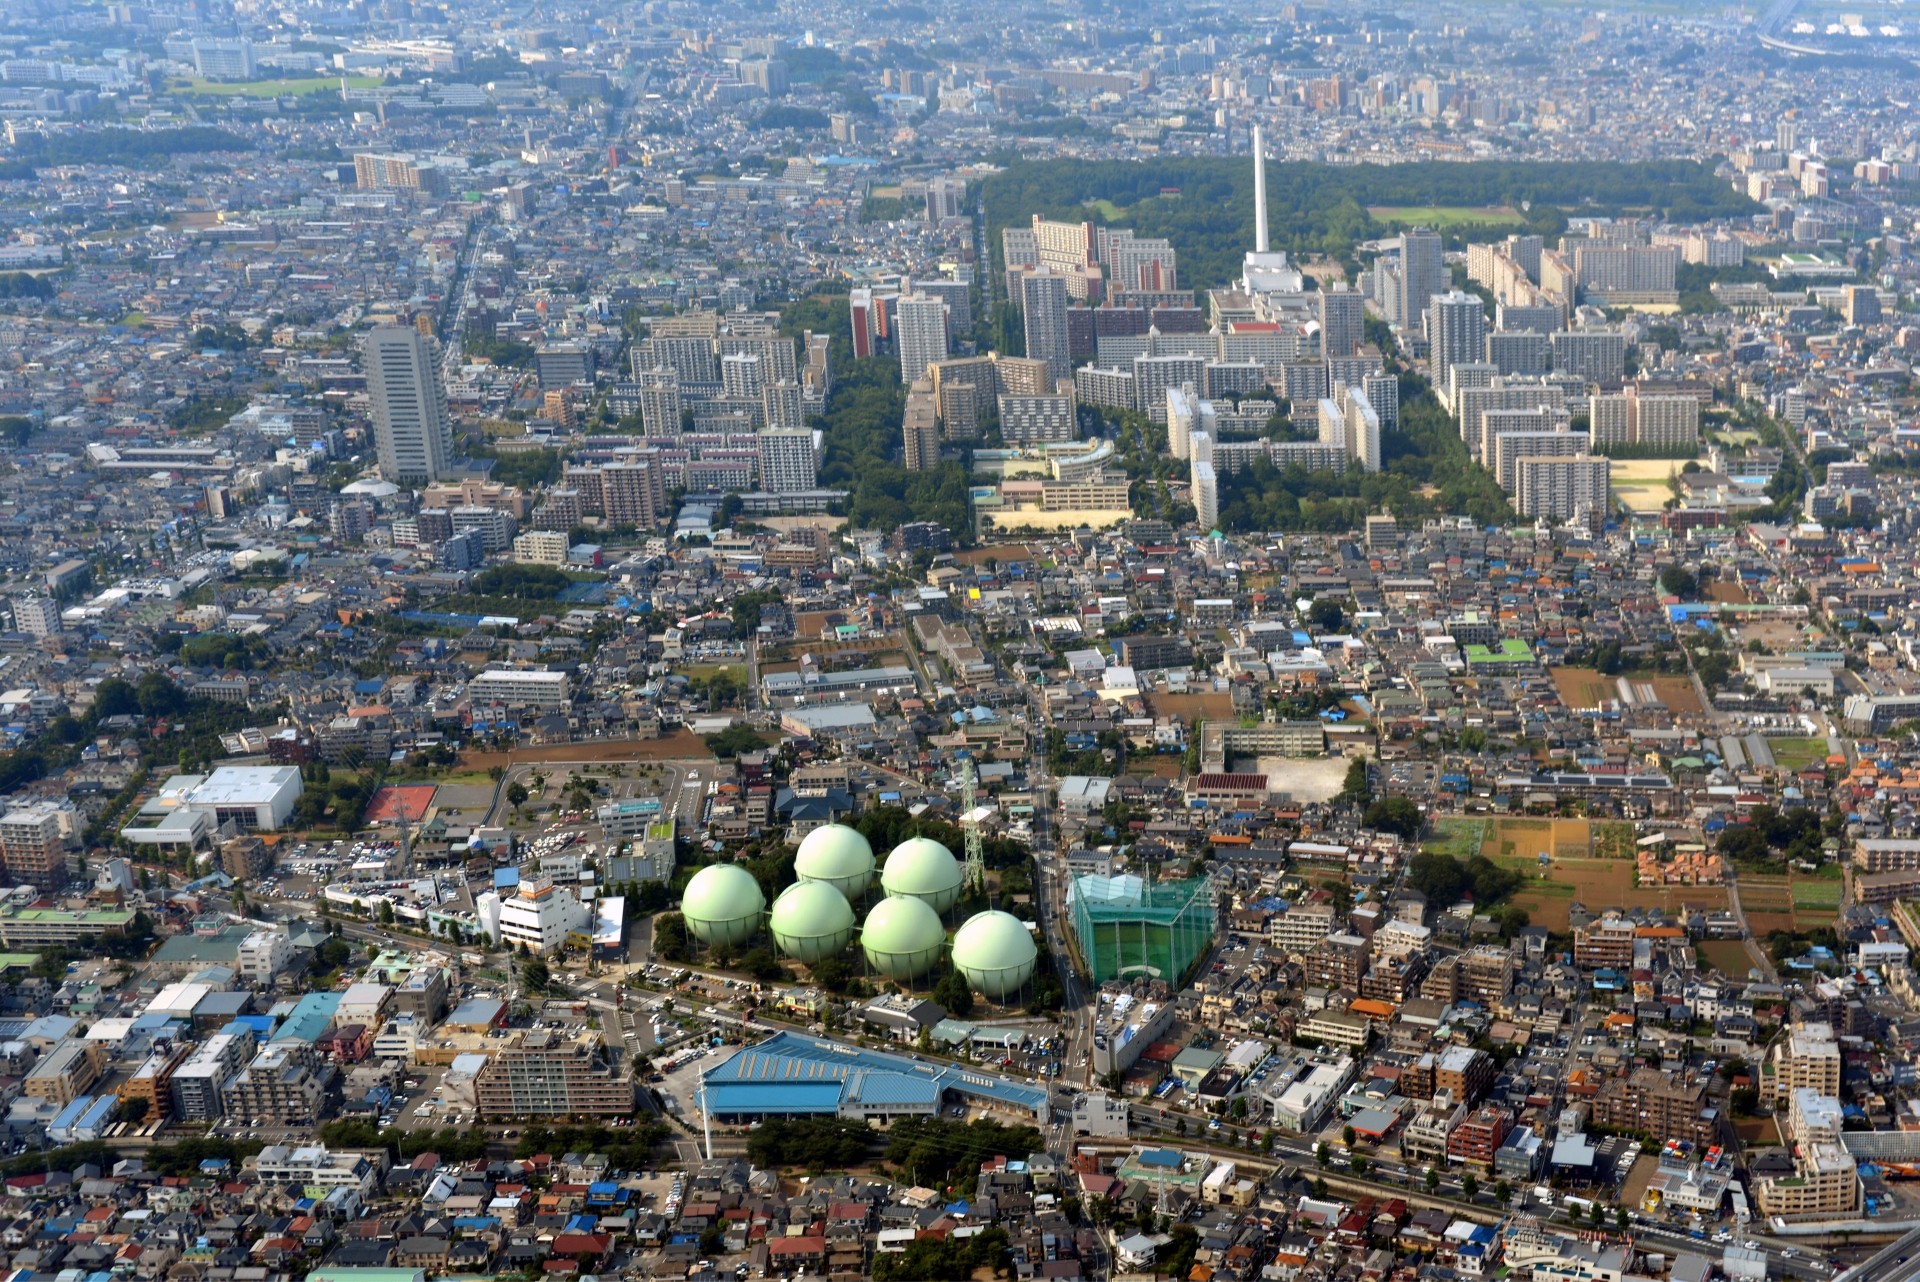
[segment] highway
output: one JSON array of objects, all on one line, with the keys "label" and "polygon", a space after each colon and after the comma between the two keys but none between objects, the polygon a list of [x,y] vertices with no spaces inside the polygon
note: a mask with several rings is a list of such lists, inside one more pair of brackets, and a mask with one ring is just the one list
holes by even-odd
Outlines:
[{"label": "highway", "polygon": [[1834,1282],[1905,1282],[1920,1275],[1920,1229],[1913,1229],[1889,1244],[1860,1265],[1848,1269],[1835,1276]]}]

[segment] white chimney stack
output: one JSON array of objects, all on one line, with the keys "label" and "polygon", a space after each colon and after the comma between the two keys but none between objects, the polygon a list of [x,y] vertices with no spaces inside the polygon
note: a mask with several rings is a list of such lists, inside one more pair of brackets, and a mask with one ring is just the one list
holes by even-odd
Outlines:
[{"label": "white chimney stack", "polygon": [[1254,195],[1256,224],[1255,231],[1255,252],[1266,255],[1269,251],[1268,221],[1262,127],[1256,124],[1252,132],[1252,141],[1255,164],[1255,180]]}]

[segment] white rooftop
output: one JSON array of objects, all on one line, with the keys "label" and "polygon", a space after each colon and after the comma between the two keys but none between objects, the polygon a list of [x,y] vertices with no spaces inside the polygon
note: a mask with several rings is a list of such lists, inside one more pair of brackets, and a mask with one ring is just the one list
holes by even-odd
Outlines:
[{"label": "white rooftop", "polygon": [[202,806],[238,805],[257,804],[273,800],[291,784],[299,785],[299,769],[293,766],[274,767],[219,767],[195,786],[191,784],[187,799],[190,804]]}]

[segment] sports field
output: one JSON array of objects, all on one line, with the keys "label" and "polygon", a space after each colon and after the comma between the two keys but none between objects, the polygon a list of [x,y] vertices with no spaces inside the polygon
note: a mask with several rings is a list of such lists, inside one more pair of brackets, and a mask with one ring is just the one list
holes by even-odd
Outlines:
[{"label": "sports field", "polygon": [[[231,82],[206,80],[197,76],[170,80],[167,89],[169,93],[226,97],[275,98],[285,96],[299,96],[339,90],[341,82],[339,77],[311,77]],[[377,77],[349,76],[345,78],[347,88],[360,89],[376,88],[384,82]]]},{"label": "sports field", "polygon": [[1429,226],[1437,230],[1445,230],[1467,226],[1515,226],[1523,224],[1525,220],[1519,212],[1509,207],[1409,206],[1375,206],[1368,208],[1368,214],[1377,221]]},{"label": "sports field", "polygon": [[1824,764],[1828,751],[1828,742],[1823,736],[1769,738],[1767,742],[1777,765],[1784,770],[1797,771],[1804,768]]},{"label": "sports field", "polygon": [[1609,463],[1609,481],[1613,496],[1619,503],[1636,513],[1659,512],[1673,493],[1668,484],[1668,476],[1679,473],[1685,461],[1665,459],[1611,459]]},{"label": "sports field", "polygon": [[389,785],[381,787],[372,797],[363,818],[364,822],[370,825],[389,823],[415,823],[424,819],[433,801],[437,788],[430,784],[416,785]]}]

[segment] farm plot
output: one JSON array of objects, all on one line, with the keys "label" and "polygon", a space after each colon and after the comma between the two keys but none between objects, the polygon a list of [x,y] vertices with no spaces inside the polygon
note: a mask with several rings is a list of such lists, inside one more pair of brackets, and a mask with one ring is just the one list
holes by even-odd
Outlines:
[{"label": "farm plot", "polygon": [[1533,923],[1558,931],[1568,930],[1570,905],[1577,900],[1595,915],[1607,908],[1659,908],[1671,915],[1693,907],[1711,910],[1725,907],[1727,899],[1723,886],[1635,886],[1635,865],[1629,860],[1588,857],[1554,858],[1549,866],[1542,867],[1535,856],[1501,856],[1498,861],[1525,874],[1527,884],[1514,896],[1513,903],[1527,910]]},{"label": "farm plot", "polygon": [[1721,939],[1701,942],[1695,946],[1696,953],[1704,964],[1729,977],[1744,978],[1753,963],[1741,941]]},{"label": "farm plot", "polygon": [[1507,818],[1496,820],[1491,847],[1481,851],[1491,857],[1536,857],[1544,851],[1555,859],[1584,858],[1591,852],[1591,825],[1583,819],[1533,818]]},{"label": "farm plot", "polygon": [[1550,669],[1550,675],[1561,700],[1567,707],[1576,709],[1593,707],[1609,699],[1617,698],[1617,688],[1614,680],[1590,668],[1556,667]]}]

